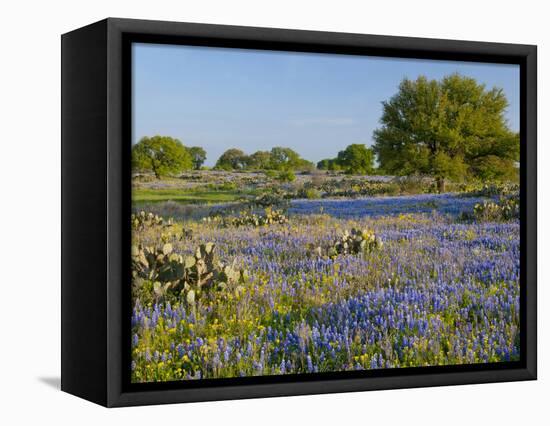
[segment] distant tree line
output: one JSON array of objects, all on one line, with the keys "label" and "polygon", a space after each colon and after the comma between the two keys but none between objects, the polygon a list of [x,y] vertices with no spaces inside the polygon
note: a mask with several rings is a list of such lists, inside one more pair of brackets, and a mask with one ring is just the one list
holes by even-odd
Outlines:
[{"label": "distant tree line", "polygon": [[226,151],[219,158],[214,168],[220,170],[262,170],[285,171],[313,171],[315,167],[313,163],[300,157],[299,154],[290,148],[282,147],[275,147],[268,151],[257,151],[250,155],[247,155],[241,150],[233,148]]},{"label": "distant tree line", "polygon": [[[186,147],[177,139],[166,136],[143,137],[132,149],[132,166],[135,171],[149,171],[154,173],[157,178],[193,169],[200,170],[205,161],[207,153],[202,147]],[[242,150],[235,148],[228,149],[219,158],[214,166],[215,170],[238,171],[307,172],[315,170],[315,164],[302,158],[297,152],[287,147],[275,147],[268,151],[257,151],[250,155],[245,154]],[[374,170],[374,158],[373,151],[362,144],[351,144],[344,150],[339,152],[335,159],[321,160],[316,167],[321,170],[342,170],[348,173],[365,174],[372,174]]]},{"label": "distant tree line", "polygon": [[373,174],[375,170],[374,163],[374,154],[372,149],[368,148],[363,144],[351,144],[344,150],[339,152],[336,158],[330,159],[323,159],[317,163],[317,168],[321,170],[338,171],[342,170],[349,174],[363,174],[368,175]]},{"label": "distant tree line", "polygon": [[[519,134],[510,130],[504,114],[509,104],[501,88],[488,90],[474,79],[454,74],[439,80],[430,80],[422,76],[414,80],[404,79],[399,86],[397,93],[382,105],[381,127],[373,132],[374,145],[371,149],[362,144],[351,144],[334,157],[317,162],[317,169],[357,174],[380,174],[432,176],[437,182],[440,192],[444,192],[446,180],[460,181],[465,179],[498,180],[516,180],[518,175],[519,147]],[[206,159],[206,151],[200,147],[185,147],[179,140],[166,136],[143,137],[132,149],[132,165],[135,170],[145,170],[153,172],[157,178],[191,169],[200,170]],[[291,180],[294,172],[305,172],[315,170],[315,165],[290,148],[277,146],[268,151],[257,151],[249,155],[236,148],[229,149],[220,156],[215,165],[215,169],[233,171],[259,170],[277,172]],[[375,156],[379,164],[375,171]]]}]

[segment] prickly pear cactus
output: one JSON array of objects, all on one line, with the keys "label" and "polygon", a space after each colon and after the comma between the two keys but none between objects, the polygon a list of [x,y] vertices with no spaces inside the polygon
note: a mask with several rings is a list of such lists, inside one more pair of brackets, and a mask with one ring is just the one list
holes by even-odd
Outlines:
[{"label": "prickly pear cactus", "polygon": [[134,230],[143,230],[152,227],[158,226],[162,226],[167,227],[173,225],[172,219],[165,220],[161,217],[157,215],[150,212],[141,211],[138,213],[131,215],[131,225]]},{"label": "prickly pear cactus", "polygon": [[264,210],[264,214],[258,214],[248,211],[243,211],[239,216],[224,218],[223,226],[228,227],[232,227],[251,226],[255,227],[266,226],[277,224],[284,224],[288,223],[288,219],[284,214],[282,210],[273,210],[270,206]]},{"label": "prickly pear cactus", "polygon": [[479,221],[507,221],[519,217],[519,196],[509,196],[507,197],[501,197],[498,202],[490,201],[484,201],[481,203],[476,203],[473,212],[473,217]]},{"label": "prickly pear cactus", "polygon": [[230,286],[234,286],[244,281],[245,272],[236,268],[216,261],[214,250],[216,246],[211,242],[199,245],[192,256],[183,256],[174,252],[171,244],[167,243],[160,247],[145,247],[138,245],[132,246],[132,272],[134,276],[153,282],[153,289],[156,300],[170,295],[172,296],[185,297],[186,303],[194,303],[199,298],[212,291],[223,290]]},{"label": "prickly pear cactus", "polygon": [[272,191],[263,193],[260,195],[249,201],[250,206],[257,206],[266,208],[279,207],[287,207],[289,204],[289,198],[291,198],[291,194],[289,194],[283,190],[279,189],[272,189]]},{"label": "prickly pear cactus", "polygon": [[375,235],[373,231],[366,228],[362,230],[353,228],[350,232],[346,229],[341,236],[332,244],[327,247],[324,247],[312,245],[309,248],[311,253],[321,257],[328,257],[334,259],[340,255],[362,255],[382,247],[383,243],[381,239]]}]

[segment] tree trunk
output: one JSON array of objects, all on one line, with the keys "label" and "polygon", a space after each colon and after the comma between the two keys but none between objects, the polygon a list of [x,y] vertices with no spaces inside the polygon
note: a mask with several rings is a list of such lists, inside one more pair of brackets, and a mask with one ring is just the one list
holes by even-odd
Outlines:
[{"label": "tree trunk", "polygon": [[439,177],[438,179],[437,177],[437,182],[438,192],[440,193],[444,193],[445,191],[445,179],[441,177]]}]

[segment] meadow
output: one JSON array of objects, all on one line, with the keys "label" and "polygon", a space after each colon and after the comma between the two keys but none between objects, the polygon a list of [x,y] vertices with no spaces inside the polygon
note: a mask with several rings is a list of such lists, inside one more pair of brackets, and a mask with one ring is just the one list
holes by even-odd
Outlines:
[{"label": "meadow", "polygon": [[259,174],[199,172],[164,181],[134,179],[132,318],[132,382],[144,382],[326,372],[371,369],[500,362],[519,360],[519,245],[518,188],[511,185],[492,186],[482,185],[449,187],[447,193],[437,194],[433,182],[338,175],[299,175],[293,183],[282,183]]}]

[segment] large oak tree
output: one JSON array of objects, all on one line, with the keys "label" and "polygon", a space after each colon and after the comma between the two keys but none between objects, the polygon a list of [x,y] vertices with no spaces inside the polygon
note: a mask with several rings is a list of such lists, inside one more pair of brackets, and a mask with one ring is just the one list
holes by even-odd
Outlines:
[{"label": "large oak tree", "polygon": [[157,178],[170,174],[176,174],[193,167],[192,159],[190,154],[183,144],[177,139],[166,136],[154,136],[152,137],[144,137],[136,144],[132,148],[132,168],[137,171],[139,170],[152,171]]},{"label": "large oak tree", "polygon": [[307,160],[301,158],[299,154],[290,148],[284,147],[272,147],[270,154],[270,168],[274,170],[287,171],[310,171],[315,168],[314,164]]},{"label": "large oak tree", "polygon": [[487,90],[483,84],[478,84],[475,79],[453,74],[438,81],[420,77],[415,80],[403,80],[396,95],[383,104],[382,127],[374,131],[374,149],[381,167],[387,173],[402,175],[420,174],[433,176],[437,181],[440,192],[444,191],[446,179],[461,180],[467,177],[496,180],[510,179],[517,174],[516,162],[519,158],[519,135],[509,129],[504,115],[508,102],[502,90],[498,88]]},{"label": "large oak tree", "polygon": [[242,170],[246,168],[249,162],[249,158],[241,149],[232,148],[225,151],[219,158],[215,166],[215,169],[224,170]]},{"label": "large oak tree", "polygon": [[337,156],[336,160],[340,167],[349,174],[363,174],[368,175],[373,173],[374,169],[374,157],[372,149],[368,148],[363,144],[352,144],[347,146],[345,150],[340,151]]},{"label": "large oak tree", "polygon": [[201,147],[194,146],[196,147],[190,147],[189,146],[188,151],[191,157],[193,165],[194,170],[200,170],[205,161],[207,157],[207,154],[205,150]]},{"label": "large oak tree", "polygon": [[320,170],[328,170],[332,171],[343,170],[349,174],[358,174],[369,175],[374,173],[374,154],[372,149],[367,147],[363,144],[352,144],[347,146],[344,150],[338,152],[337,157],[332,159],[323,159],[317,163],[317,168]]}]

